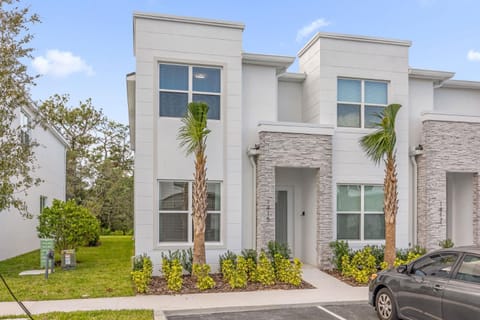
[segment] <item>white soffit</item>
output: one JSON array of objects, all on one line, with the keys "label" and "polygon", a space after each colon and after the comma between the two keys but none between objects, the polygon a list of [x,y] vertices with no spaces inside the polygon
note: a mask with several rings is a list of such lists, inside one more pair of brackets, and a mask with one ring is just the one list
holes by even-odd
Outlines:
[{"label": "white soffit", "polygon": [[259,132],[268,132],[291,133],[303,134],[326,135],[334,135],[334,127],[332,126],[316,124],[305,123],[287,122],[276,122],[262,121],[264,122],[259,122],[257,130]]}]

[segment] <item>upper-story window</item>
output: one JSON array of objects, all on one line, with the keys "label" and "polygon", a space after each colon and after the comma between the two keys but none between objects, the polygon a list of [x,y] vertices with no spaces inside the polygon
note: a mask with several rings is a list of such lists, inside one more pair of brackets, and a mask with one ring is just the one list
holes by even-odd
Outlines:
[{"label": "upper-story window", "polygon": [[378,81],[340,78],[337,81],[337,127],[343,127],[366,128],[373,128],[375,122],[378,122],[376,115],[382,112],[388,103],[388,83],[384,81]]},{"label": "upper-story window", "polygon": [[159,114],[163,117],[183,117],[186,111],[186,107],[189,102],[205,102],[209,105],[208,119],[220,120],[221,92],[221,69],[219,68],[194,66],[188,65],[164,64],[160,64],[159,71]]},{"label": "upper-story window", "polygon": [[31,120],[29,115],[22,111],[20,113],[20,139],[23,144],[30,144],[31,140]]}]

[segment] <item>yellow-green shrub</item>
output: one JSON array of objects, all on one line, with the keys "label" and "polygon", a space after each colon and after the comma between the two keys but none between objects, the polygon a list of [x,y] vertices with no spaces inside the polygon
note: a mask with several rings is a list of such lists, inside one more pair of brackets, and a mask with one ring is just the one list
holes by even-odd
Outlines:
[{"label": "yellow-green shrub", "polygon": [[131,276],[136,288],[137,293],[146,293],[148,286],[150,283],[153,269],[151,260],[148,256],[144,256],[143,259],[143,265],[141,270],[135,270],[131,272]]},{"label": "yellow-green shrub", "polygon": [[256,281],[264,285],[271,285],[275,284],[275,272],[271,262],[269,260],[264,252],[262,252],[259,257],[257,265],[256,276]]},{"label": "yellow-green shrub", "polygon": [[365,247],[364,249],[357,251],[354,255],[352,259],[347,255],[342,256],[342,275],[353,278],[356,282],[364,284],[367,283],[371,275],[377,271],[376,263],[376,259],[374,255],[372,255],[370,247]]},{"label": "yellow-green shrub", "polygon": [[251,259],[250,257],[246,259],[246,265],[248,281],[256,282],[257,276],[257,271],[256,273],[257,265],[256,261],[252,258]]},{"label": "yellow-green shrub", "polygon": [[207,264],[200,265],[198,264],[194,264],[192,268],[192,275],[197,278],[196,279],[197,284],[196,285],[198,289],[203,290],[210,289],[214,287],[215,283],[212,277],[209,275],[210,271],[210,266]]},{"label": "yellow-green shrub", "polygon": [[396,258],[394,264],[395,267],[402,265],[405,265],[418,258],[422,255],[422,253],[414,251],[409,251],[405,260],[399,257]]},{"label": "yellow-green shrub", "polygon": [[224,278],[229,284],[231,288],[243,288],[247,286],[248,281],[248,277],[247,273],[248,269],[247,262],[244,257],[238,256],[236,259],[236,266],[233,261],[229,259],[227,260],[223,260],[221,268],[222,273]]},{"label": "yellow-green shrub", "polygon": [[167,289],[174,291],[181,291],[183,283],[182,272],[182,266],[179,259],[170,260],[166,258],[162,258],[162,272],[167,282]]},{"label": "yellow-green shrub", "polygon": [[302,264],[299,259],[295,258],[292,265],[289,259],[284,258],[281,254],[276,254],[274,258],[276,267],[276,279],[280,282],[291,284],[297,286],[301,285],[302,280],[302,276],[301,278],[302,273],[301,268]]}]

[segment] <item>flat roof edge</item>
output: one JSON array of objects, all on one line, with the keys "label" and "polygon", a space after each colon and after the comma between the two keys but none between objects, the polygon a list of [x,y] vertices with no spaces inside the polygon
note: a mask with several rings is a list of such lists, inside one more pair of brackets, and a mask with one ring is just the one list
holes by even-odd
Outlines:
[{"label": "flat roof edge", "polygon": [[447,80],[449,81],[445,81],[442,87],[447,88],[470,89],[480,89],[480,82],[476,81],[456,80]]},{"label": "flat roof edge", "polygon": [[171,15],[161,14],[155,14],[143,12],[134,12],[133,15],[134,19],[136,18],[140,18],[156,20],[165,21],[185,23],[204,25],[219,27],[231,28],[244,30],[245,26],[243,23],[237,22],[228,21],[212,19],[197,18],[191,17]]},{"label": "flat roof edge", "polygon": [[242,62],[246,64],[260,65],[284,68],[288,68],[295,60],[295,57],[290,56],[272,55],[262,54],[250,53],[242,52]]},{"label": "flat roof edge", "polygon": [[433,70],[410,68],[409,71],[409,77],[419,79],[435,80],[444,81],[449,79],[453,77],[455,74],[454,72],[450,72]]},{"label": "flat roof edge", "polygon": [[409,40],[391,39],[387,38],[368,36],[358,35],[344,34],[338,33],[318,32],[305,45],[298,53],[299,57],[303,55],[311,46],[319,40],[323,38],[328,39],[342,40],[359,42],[363,42],[383,44],[402,46],[410,47],[413,43]]}]

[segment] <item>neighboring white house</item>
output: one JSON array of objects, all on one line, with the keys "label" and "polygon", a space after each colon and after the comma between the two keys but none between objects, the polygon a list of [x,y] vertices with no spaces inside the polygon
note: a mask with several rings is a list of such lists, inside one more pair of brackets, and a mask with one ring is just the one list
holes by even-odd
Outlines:
[{"label": "neighboring white house", "polygon": [[[24,134],[26,140],[36,140],[39,145],[34,149],[36,160],[35,164],[38,168],[31,175],[37,178],[41,178],[44,181],[38,186],[33,187],[29,189],[25,200],[29,211],[33,216],[31,219],[23,218],[16,209],[7,210],[0,212],[0,224],[1,228],[0,237],[0,260],[2,260],[37,249],[38,249],[40,244],[36,228],[38,224],[38,215],[43,207],[51,205],[53,199],[65,200],[66,184],[66,153],[67,143],[64,139],[57,131],[50,127],[35,126],[32,130],[25,129]],[[18,111],[17,123],[12,124],[14,125],[21,124],[25,126],[34,119],[35,113],[30,109],[26,108]]]},{"label": "neighboring white house", "polygon": [[206,101],[210,107],[208,126],[212,131],[207,141],[208,210],[206,235],[208,262],[215,265],[219,255],[227,250],[238,252],[245,248],[262,249],[271,240],[289,243],[294,255],[312,265],[329,266],[330,256],[329,242],[336,239],[348,240],[351,246],[358,247],[368,244],[382,244],[384,240],[383,189],[384,168],[373,164],[360,148],[359,139],[370,131],[375,114],[391,103],[400,103],[402,107],[397,117],[397,157],[399,210],[397,220],[397,247],[404,248],[417,244],[433,249],[441,239],[450,238],[457,244],[480,243],[479,185],[480,155],[480,83],[450,80],[454,73],[409,68],[409,41],[318,32],[298,53],[299,73],[286,72],[296,57],[247,53],[242,50],[243,23],[143,13],[135,13],[133,17],[136,70],[127,76],[127,90],[132,140],[135,150],[135,254],[146,253],[151,256],[158,272],[161,253],[166,250],[190,248],[192,244],[191,201],[194,158],[185,156],[176,137],[187,102]]}]

